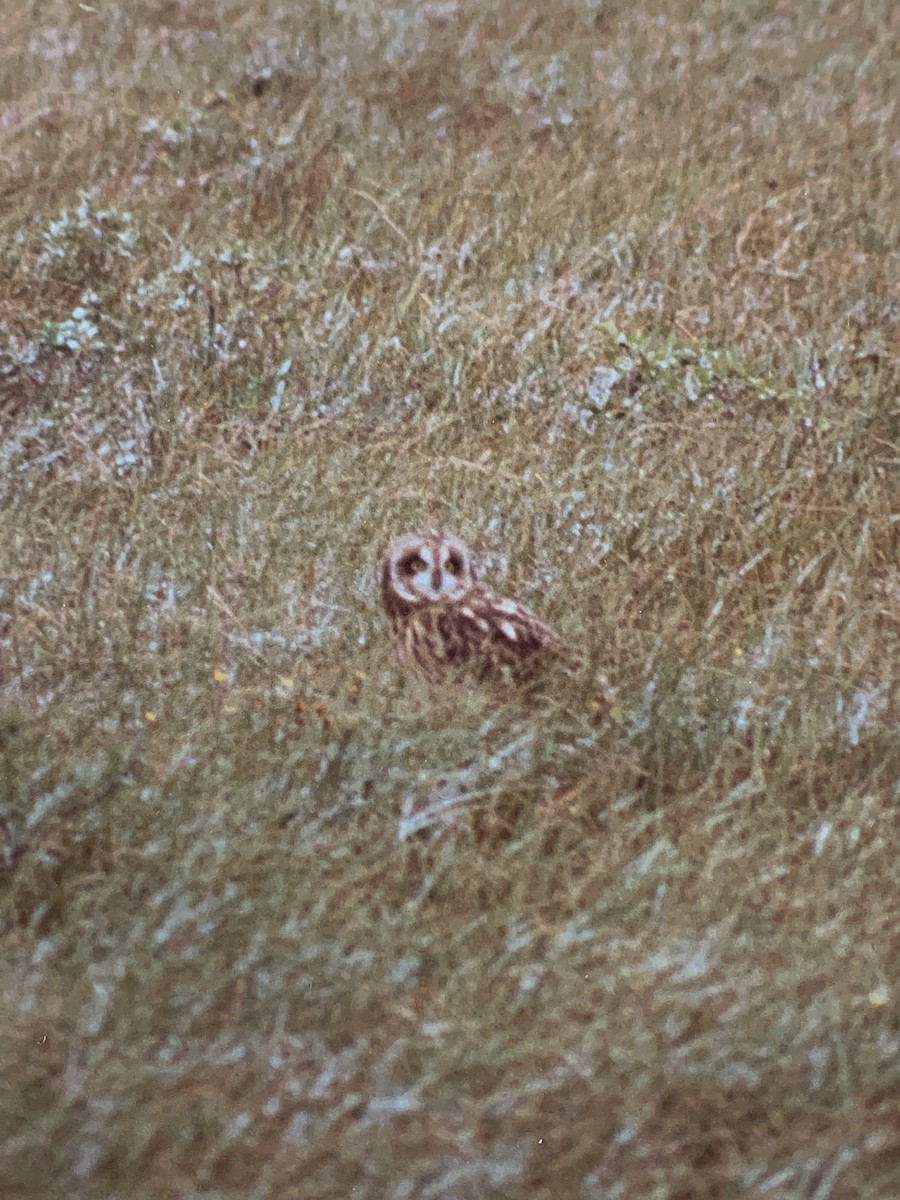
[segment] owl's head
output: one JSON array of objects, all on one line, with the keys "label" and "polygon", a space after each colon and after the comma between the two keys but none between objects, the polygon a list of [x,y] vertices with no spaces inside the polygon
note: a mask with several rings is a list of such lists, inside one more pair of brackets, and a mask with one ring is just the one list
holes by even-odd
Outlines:
[{"label": "owl's head", "polygon": [[463,600],[475,583],[476,577],[470,551],[456,536],[435,530],[422,533],[408,533],[398,538],[391,544],[384,563],[382,577],[382,598],[387,602],[392,596],[412,605],[422,605],[445,601],[457,602]]}]

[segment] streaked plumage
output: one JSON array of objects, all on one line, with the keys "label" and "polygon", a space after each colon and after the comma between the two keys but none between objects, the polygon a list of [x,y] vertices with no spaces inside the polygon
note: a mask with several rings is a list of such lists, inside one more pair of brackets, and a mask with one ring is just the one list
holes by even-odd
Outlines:
[{"label": "streaked plumage", "polygon": [[517,685],[527,684],[552,664],[572,671],[581,664],[548,624],[519,602],[498,595],[477,580],[470,551],[458,538],[442,531],[404,534],[393,542],[382,565],[381,601],[389,623],[391,638],[402,662],[435,683],[466,676],[481,681],[509,681]]}]

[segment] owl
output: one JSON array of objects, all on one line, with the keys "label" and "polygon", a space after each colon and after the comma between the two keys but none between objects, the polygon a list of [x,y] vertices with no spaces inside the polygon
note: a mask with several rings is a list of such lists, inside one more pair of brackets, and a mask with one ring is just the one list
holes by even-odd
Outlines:
[{"label": "owl", "polygon": [[391,637],[400,659],[409,668],[435,683],[462,678],[527,685],[552,665],[571,671],[582,665],[547,623],[517,601],[501,597],[478,581],[470,551],[460,539],[446,532],[407,533],[393,541],[384,560],[381,579],[381,602],[389,623]]}]

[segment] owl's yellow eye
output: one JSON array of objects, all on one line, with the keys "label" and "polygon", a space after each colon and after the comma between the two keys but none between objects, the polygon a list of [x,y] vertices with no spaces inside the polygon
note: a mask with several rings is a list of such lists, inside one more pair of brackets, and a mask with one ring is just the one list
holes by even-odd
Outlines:
[{"label": "owl's yellow eye", "polygon": [[411,576],[417,574],[426,569],[427,565],[423,558],[419,555],[414,555],[403,561],[402,568],[405,573]]},{"label": "owl's yellow eye", "polygon": [[454,576],[460,575],[462,571],[462,559],[457,555],[451,555],[448,559],[446,566],[448,573]]}]

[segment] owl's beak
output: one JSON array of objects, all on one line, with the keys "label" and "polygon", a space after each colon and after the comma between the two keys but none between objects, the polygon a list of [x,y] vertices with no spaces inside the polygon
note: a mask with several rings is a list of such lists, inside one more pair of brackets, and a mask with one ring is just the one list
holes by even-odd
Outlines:
[{"label": "owl's beak", "polygon": [[439,567],[432,570],[431,581],[432,588],[435,594],[439,594],[441,585],[441,572]]}]

